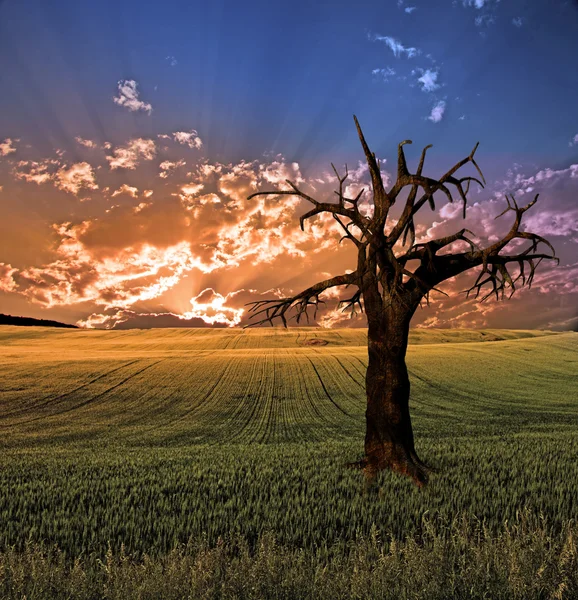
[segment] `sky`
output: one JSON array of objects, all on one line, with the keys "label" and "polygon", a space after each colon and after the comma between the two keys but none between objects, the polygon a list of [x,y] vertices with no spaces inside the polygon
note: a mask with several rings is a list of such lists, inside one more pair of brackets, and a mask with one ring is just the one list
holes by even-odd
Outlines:
[{"label": "sky", "polygon": [[[476,279],[473,271],[440,286],[449,296],[432,292],[430,305],[417,310],[411,325],[419,327],[578,329],[578,2],[565,0],[374,0],[273,3],[259,0],[167,1],[0,0],[0,312],[103,328],[160,327],[230,327],[248,324],[247,302],[293,295],[318,281],[355,269],[355,247],[341,242],[336,222],[319,216],[299,229],[299,216],[309,208],[298,196],[261,196],[247,200],[253,192],[288,189],[287,179],[320,201],[334,200],[338,184],[331,162],[343,176],[347,164],[346,194],[355,195],[365,187],[363,202],[370,211],[370,178],[353,120],[356,114],[370,147],[380,160],[384,181],[393,184],[398,143],[409,138],[414,145],[405,147],[410,171],[416,168],[422,147],[431,144],[423,174],[437,178],[481,143],[475,155],[488,183],[484,189],[471,189],[465,221],[460,206],[436,195],[436,210],[423,209],[417,222],[418,242],[470,228],[478,243],[491,243],[511,227],[512,212],[495,219],[506,207],[506,192],[524,206],[539,192],[538,202],[525,216],[525,230],[548,237],[561,261],[541,263],[531,288],[519,289],[509,300],[480,302],[462,293]],[[364,316],[341,312],[336,302],[352,293],[337,287],[326,294],[326,305],[310,323],[326,327],[364,326]]]}]

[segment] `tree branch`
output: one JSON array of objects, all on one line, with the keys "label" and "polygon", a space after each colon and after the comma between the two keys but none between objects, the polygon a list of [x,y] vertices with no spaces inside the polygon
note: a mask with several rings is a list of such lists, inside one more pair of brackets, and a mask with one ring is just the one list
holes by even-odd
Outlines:
[{"label": "tree branch", "polygon": [[[431,210],[436,209],[433,196],[436,191],[442,191],[447,197],[449,202],[453,203],[453,197],[446,183],[455,186],[463,202],[463,218],[465,214],[470,183],[474,181],[484,188],[485,180],[474,158],[479,142],[475,146],[470,155],[457,163],[438,180],[422,176],[423,166],[426,152],[432,145],[427,146],[423,149],[419,165],[415,174],[410,174],[407,170],[405,158],[402,145],[412,142],[407,139],[398,146],[398,173],[397,180],[389,194],[392,199],[396,198],[403,188],[408,185],[413,186],[401,216],[387,238],[388,244],[395,244],[403,233],[404,237],[404,245],[408,232],[410,236],[410,250],[415,236],[412,232],[414,228],[413,218],[425,203],[429,202]],[[459,178],[453,177],[454,172],[469,162],[473,163],[483,181],[471,176]],[[422,188],[425,192],[416,203],[415,201],[418,187]],[[464,191],[463,187],[464,183],[468,184]]]},{"label": "tree branch", "polygon": [[285,327],[287,327],[287,321],[286,312],[293,307],[296,309],[296,322],[299,323],[303,313],[309,323],[309,315],[307,311],[310,306],[315,306],[314,319],[317,313],[318,305],[325,303],[318,297],[326,290],[336,286],[345,285],[357,284],[359,279],[358,273],[354,272],[333,277],[318,283],[310,287],[296,295],[291,297],[273,300],[261,300],[248,303],[250,316],[251,319],[259,315],[266,315],[260,320],[249,324],[244,327],[258,326],[267,323],[273,324],[273,319],[280,319]]}]

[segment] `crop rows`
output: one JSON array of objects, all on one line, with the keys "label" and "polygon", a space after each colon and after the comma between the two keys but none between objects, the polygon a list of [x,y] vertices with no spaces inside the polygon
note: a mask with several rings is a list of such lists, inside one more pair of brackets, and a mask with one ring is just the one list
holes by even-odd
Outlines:
[{"label": "crop rows", "polygon": [[[0,448],[0,552],[11,545],[21,549],[28,542],[56,544],[70,556],[103,555],[109,549],[163,556],[178,544],[201,538],[211,544],[235,534],[253,544],[266,532],[272,532],[280,543],[307,548],[319,556],[344,550],[357,539],[377,531],[384,539],[419,534],[425,513],[444,522],[465,515],[495,530],[524,506],[554,532],[578,515],[575,486],[578,479],[578,336],[571,333],[554,335],[502,332],[503,341],[476,343],[481,337],[498,336],[495,332],[432,332],[429,346],[424,332],[407,353],[412,387],[411,405],[418,452],[422,458],[440,468],[427,490],[418,492],[408,481],[384,473],[378,491],[363,496],[361,474],[342,465],[358,458],[363,448],[366,352],[362,332],[320,330],[235,332],[193,330],[146,332],[20,332],[0,328]],[[310,347],[303,343],[316,336],[329,344]]]}]

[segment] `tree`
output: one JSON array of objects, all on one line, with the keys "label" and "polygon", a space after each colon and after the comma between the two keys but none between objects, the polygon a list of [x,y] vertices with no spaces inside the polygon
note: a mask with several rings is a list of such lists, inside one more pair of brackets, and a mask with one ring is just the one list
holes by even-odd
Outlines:
[{"label": "tree", "polygon": [[[457,163],[438,180],[422,175],[426,152],[431,145],[424,147],[415,175],[408,171],[403,145],[413,143],[407,139],[398,145],[397,179],[389,191],[385,190],[377,157],[369,149],[355,114],[354,120],[371,176],[373,214],[361,214],[358,205],[364,189],[354,199],[343,196],[343,184],[348,176],[347,167],[342,178],[332,164],[339,182],[336,202],[320,202],[301,191],[291,181],[285,180],[292,189],[258,192],[250,195],[248,199],[261,195],[296,195],[314,206],[300,217],[301,230],[306,220],[322,213],[331,213],[344,232],[344,238],[357,248],[357,267],[355,271],[335,276],[320,282],[291,297],[251,302],[250,318],[260,317],[249,326],[272,324],[278,318],[287,328],[287,312],[293,308],[298,323],[311,306],[317,311],[321,293],[335,286],[354,286],[358,288],[351,297],[341,302],[346,310],[365,310],[368,329],[368,364],[366,376],[367,407],[366,412],[365,458],[355,464],[364,470],[368,482],[372,482],[379,471],[387,469],[410,477],[420,487],[428,482],[428,473],[435,470],[421,461],[416,452],[409,408],[410,384],[405,360],[411,318],[424,299],[429,305],[429,294],[442,282],[476,267],[482,267],[475,282],[466,292],[478,297],[482,289],[487,292],[482,301],[493,295],[500,300],[508,287],[514,293],[517,284],[530,286],[537,266],[544,259],[557,260],[553,246],[541,236],[521,230],[522,216],[537,202],[538,194],[527,206],[518,207],[513,195],[506,195],[507,209],[498,216],[514,212],[514,222],[505,237],[485,248],[478,247],[466,234],[474,234],[466,228],[442,238],[416,243],[414,218],[426,204],[435,209],[434,193],[441,192],[453,203],[449,185],[454,186],[463,202],[463,219],[466,215],[467,195],[472,181],[484,188],[485,180],[474,158],[479,142],[468,156]],[[406,186],[409,190],[405,204],[397,223],[390,218],[390,210]],[[455,172],[470,162],[478,172],[480,179],[472,176],[458,177]],[[460,241],[467,244],[467,251],[450,251]],[[539,251],[539,245],[545,245],[552,253]],[[513,277],[512,266],[518,269]]]}]

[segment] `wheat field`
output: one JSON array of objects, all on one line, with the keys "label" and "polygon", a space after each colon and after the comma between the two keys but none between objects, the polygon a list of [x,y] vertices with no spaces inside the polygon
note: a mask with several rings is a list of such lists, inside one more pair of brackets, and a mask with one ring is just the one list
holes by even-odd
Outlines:
[{"label": "wheat field", "polygon": [[[0,593],[2,573],[31,598],[25,563],[54,547],[63,562],[116,560],[120,553],[140,562],[147,556],[159,562],[202,540],[207,553],[241,542],[253,558],[269,535],[283,552],[305,552],[316,568],[333,564],[372,539],[408,545],[422,539],[433,526],[440,540],[454,539],[457,523],[477,524],[491,539],[523,515],[552,542],[550,552],[563,552],[551,540],[563,540],[578,516],[578,333],[490,330],[413,330],[407,359],[412,388],[411,407],[418,454],[440,470],[424,491],[418,491],[409,481],[384,473],[374,494],[363,494],[360,474],[343,466],[362,455],[364,434],[366,339],[365,330],[279,329],[181,329],[110,331],[65,330],[0,326]],[[22,569],[21,581],[13,574]]]}]

